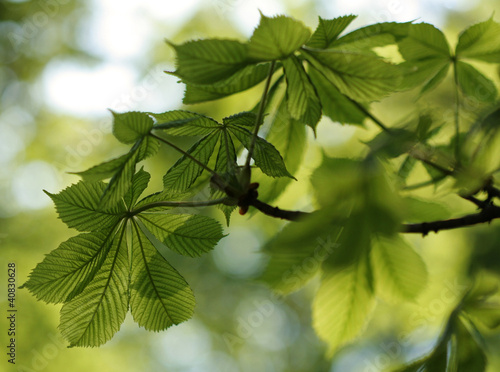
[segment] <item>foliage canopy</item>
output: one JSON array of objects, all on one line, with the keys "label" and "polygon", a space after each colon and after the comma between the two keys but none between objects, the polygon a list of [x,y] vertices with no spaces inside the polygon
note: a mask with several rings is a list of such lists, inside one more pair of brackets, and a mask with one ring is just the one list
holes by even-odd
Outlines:
[{"label": "foliage canopy", "polygon": [[[168,263],[168,250],[194,258],[212,250],[224,236],[221,224],[209,216],[185,213],[186,207],[219,206],[229,226],[231,214],[238,207],[242,215],[251,207],[271,216],[292,221],[263,247],[270,259],[261,279],[281,294],[299,289],[319,271],[322,280],[313,303],[313,325],[318,335],[327,343],[330,356],[360,335],[368,322],[378,297],[388,302],[413,302],[425,288],[428,276],[425,262],[403,233],[423,234],[485,222],[500,217],[497,197],[499,113],[495,81],[478,70],[477,62],[500,63],[500,25],[491,19],[463,30],[455,47],[450,46],[443,32],[427,23],[379,23],[344,33],[356,16],[321,19],[314,33],[301,22],[285,16],[263,17],[248,42],[214,39],[189,41],[179,45],[168,42],[177,54],[177,69],[170,73],[186,84],[184,103],[190,104],[216,100],[241,92],[264,82],[263,96],[254,108],[223,118],[221,123],[203,114],[187,111],[113,113],[113,136],[131,148],[126,154],[78,173],[83,180],[56,194],[50,194],[61,220],[80,233],[61,244],[34,269],[24,286],[38,298],[49,303],[62,303],[60,330],[72,346],[99,346],[114,337],[129,310],[137,323],[149,330],[160,331],[191,318],[196,300],[184,277]],[[483,371],[488,363],[482,330],[499,327],[498,276],[478,270],[471,272],[471,284],[454,309],[433,349],[419,359],[401,367],[400,371]],[[350,158],[325,157],[310,178],[318,209],[312,213],[284,210],[270,206],[292,181],[302,161],[306,145],[306,125],[315,132],[322,115],[342,124],[363,126],[368,120],[380,127],[380,133],[366,143],[365,151]],[[438,110],[417,112],[414,118],[390,125],[382,122],[370,110],[370,103],[415,88],[421,97],[445,82],[451,69],[456,102],[452,119],[439,118]],[[161,143],[183,155],[163,175],[164,190],[141,198],[151,175],[137,164],[157,154]],[[438,200],[419,199],[412,192],[428,184],[471,202],[481,211],[460,217],[453,216]],[[428,173],[416,185],[406,183],[420,163]],[[304,275],[298,269],[309,258],[317,261],[317,271]],[[185,151],[175,141],[182,136],[194,137],[195,143]],[[466,104],[475,106],[471,120],[460,115]],[[431,138],[446,131],[448,142],[435,145]],[[394,58],[382,57],[385,46],[398,50]],[[245,148],[248,154],[243,165],[236,160]],[[257,168],[265,176],[254,182]],[[259,135],[261,126],[266,125],[266,136]],[[208,194],[205,201],[195,197]]]}]

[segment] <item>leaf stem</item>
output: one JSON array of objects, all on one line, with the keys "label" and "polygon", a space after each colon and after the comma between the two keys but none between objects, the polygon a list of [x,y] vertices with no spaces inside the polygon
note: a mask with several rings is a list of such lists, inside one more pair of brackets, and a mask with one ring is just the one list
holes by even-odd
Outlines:
[{"label": "leaf stem", "polygon": [[253,133],[253,137],[248,150],[248,153],[244,167],[244,170],[249,170],[250,166],[250,162],[252,157],[258,132],[262,121],[266,101],[271,81],[274,71],[276,61],[273,60],[270,65],[268,76],[266,81],[264,91],[260,103],[259,109],[257,115]]},{"label": "leaf stem", "polygon": [[149,209],[160,207],[194,207],[211,206],[215,205],[222,204],[230,199],[229,197],[225,197],[206,201],[163,201],[153,202],[142,206],[136,209],[131,211],[130,214],[132,216],[136,215]]}]

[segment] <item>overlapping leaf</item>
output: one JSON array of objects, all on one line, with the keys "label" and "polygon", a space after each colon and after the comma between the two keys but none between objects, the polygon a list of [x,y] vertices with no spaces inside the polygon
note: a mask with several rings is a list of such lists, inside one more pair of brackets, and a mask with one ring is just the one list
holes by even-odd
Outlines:
[{"label": "overlapping leaf", "polygon": [[211,250],[223,236],[221,224],[209,217],[200,215],[176,214],[144,214],[139,217],[141,221],[147,229],[170,249],[180,254],[192,257],[199,256]]},{"label": "overlapping leaf", "polygon": [[133,246],[130,285],[130,305],[132,316],[137,323],[148,330],[161,331],[175,324],[179,324],[192,316],[195,303],[194,295],[184,278],[165,260],[137,225],[135,222],[131,229]]},{"label": "overlapping leaf", "polygon": [[494,21],[492,16],[488,21],[482,22],[474,25],[465,30],[460,36],[456,48],[456,56],[462,58],[469,58],[487,62],[498,63],[500,60],[500,24]]},{"label": "overlapping leaf", "polygon": [[234,40],[207,39],[203,40],[190,41],[180,45],[169,43],[175,49],[177,57],[177,69],[173,74],[179,77],[186,82],[196,84],[211,84],[226,79],[244,67],[249,63],[247,53],[247,45]]},{"label": "overlapping leaf", "polygon": [[315,129],[316,126],[321,116],[321,104],[314,87],[311,82],[301,62],[294,55],[282,61],[286,77],[287,85],[288,111],[293,119],[299,120]]},{"label": "overlapping leaf", "polygon": [[377,293],[388,299],[403,299],[415,301],[417,297],[425,287],[427,282],[427,272],[425,264],[422,259],[413,249],[409,244],[399,237],[387,238],[381,237],[374,240],[371,251],[370,257],[377,289]]},{"label": "overlapping leaf", "polygon": [[93,231],[101,229],[107,229],[114,225],[121,219],[124,208],[119,205],[110,209],[99,209],[99,201],[107,185],[102,182],[87,182],[81,181],[69,187],[57,194],[53,194],[46,192],[51,198],[55,204],[57,212],[62,221],[70,227],[74,228],[80,231]]},{"label": "overlapping leaf", "polygon": [[70,342],[70,346],[98,346],[108,341],[119,329],[125,318],[129,306],[128,287],[128,254],[125,237],[125,230],[123,226],[113,240],[112,245],[101,267],[94,277],[81,293],[64,304],[61,310],[61,320],[59,328],[64,337]]},{"label": "overlapping leaf", "polygon": [[319,16],[319,23],[315,31],[307,43],[307,47],[318,49],[325,49],[329,48],[342,32],[356,17],[355,15],[347,15],[349,16],[344,16],[333,19],[324,19]]},{"label": "overlapping leaf", "polygon": [[248,44],[248,56],[253,59],[264,61],[285,59],[300,47],[305,44],[311,35],[310,30],[301,22],[285,16],[267,17],[261,14],[260,23],[254,31]]},{"label": "overlapping leaf", "polygon": [[337,87],[339,91],[352,99],[356,101],[367,102],[380,99],[398,89],[402,76],[399,68],[381,59],[374,55],[369,55],[352,51],[347,51],[331,49],[329,50],[303,50],[302,52],[309,63],[323,74],[328,80]]}]

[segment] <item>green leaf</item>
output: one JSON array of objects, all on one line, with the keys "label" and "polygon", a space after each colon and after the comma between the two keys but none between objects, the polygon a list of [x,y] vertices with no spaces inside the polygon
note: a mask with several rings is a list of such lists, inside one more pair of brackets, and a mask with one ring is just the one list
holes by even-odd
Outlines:
[{"label": "green leaf", "polygon": [[367,115],[353,102],[339,91],[337,87],[327,80],[319,71],[314,68],[310,68],[308,73],[311,80],[319,97],[324,114],[334,121],[344,124],[362,124]]},{"label": "green leaf", "polygon": [[[285,176],[293,178],[286,168],[283,158],[273,145],[258,136],[256,139],[254,151],[252,156],[255,161],[255,164],[267,175],[273,177],[283,177]],[[244,128],[232,125],[227,127],[247,149],[249,149],[253,136],[251,132]]]},{"label": "green leaf", "polygon": [[477,101],[489,103],[494,102],[497,96],[497,90],[494,83],[469,64],[457,60],[456,65],[456,71],[458,84],[464,95]]},{"label": "green leaf", "polygon": [[253,128],[255,126],[256,122],[257,115],[255,113],[251,112],[242,112],[235,114],[228,117],[224,117],[223,120],[223,124],[227,126],[228,125],[239,125],[241,126]]},{"label": "green leaf", "polygon": [[140,214],[140,219],[146,228],[169,248],[174,251],[185,256],[196,257],[213,249],[214,247],[223,236],[221,225],[215,220],[209,217],[200,215],[176,214]]},{"label": "green leaf", "polygon": [[390,132],[383,131],[378,134],[371,140],[366,143],[370,148],[372,152],[390,158],[395,158],[409,151],[413,145],[415,145],[417,138],[413,132],[405,129],[397,128],[392,128]]},{"label": "green leaf", "polygon": [[451,211],[443,204],[419,198],[411,197],[404,197],[401,202],[404,221],[411,223],[431,222],[437,220],[444,220],[451,217]]},{"label": "green leaf", "polygon": [[407,36],[411,23],[383,22],[385,23],[378,23],[357,29],[349,33],[334,41],[330,46],[341,49],[357,50],[366,52],[375,47],[379,47],[393,44],[398,41]]},{"label": "green leaf", "polygon": [[409,27],[408,36],[399,42],[399,50],[401,54],[406,61],[410,61],[422,60],[430,58],[441,58],[450,60],[451,58],[449,46],[445,36],[442,31],[441,31],[432,25],[424,23],[418,24],[410,24]]},{"label": "green leaf", "polygon": [[253,33],[248,44],[248,54],[251,59],[266,61],[285,59],[306,43],[311,35],[310,30],[301,22],[285,16],[278,16],[270,18],[261,14],[260,23]]},{"label": "green leaf", "polygon": [[139,160],[139,158],[142,141],[138,141],[126,156],[126,160],[115,172],[103,193],[100,202],[99,207],[105,209],[115,206],[119,202],[129,189],[131,185],[133,176],[135,173],[135,168],[136,164]]},{"label": "green leaf", "polygon": [[[191,159],[183,155],[167,172],[163,178],[164,188],[179,192],[187,190],[203,172],[203,168]],[[207,135],[195,143],[192,147],[187,150],[188,153],[203,164],[208,164],[209,160],[213,153],[219,137],[219,131],[217,131]]]},{"label": "green leaf", "polygon": [[210,133],[214,130],[220,128],[220,124],[213,119],[201,114],[183,110],[176,110],[172,111],[168,111],[164,113],[155,114],[151,113],[150,115],[156,119],[159,124],[156,124],[153,129],[163,130],[166,134],[177,136],[189,136],[206,135]]},{"label": "green leaf", "polygon": [[99,346],[110,340],[119,329],[125,318],[129,306],[128,283],[128,273],[129,263],[126,242],[124,235],[126,230],[123,226],[114,237],[112,245],[108,254],[101,267],[92,280],[79,295],[64,304],[61,310],[61,321],[59,327],[63,336],[70,342],[70,347],[77,346]]},{"label": "green leaf", "polygon": [[422,94],[429,91],[441,83],[446,76],[450,66],[450,62],[448,59],[440,57],[431,58],[415,61],[408,61],[399,65],[403,72],[404,78],[400,87],[402,89],[411,89],[423,84],[423,86],[420,93]]},{"label": "green leaf", "polygon": [[357,52],[336,50],[331,49],[323,51],[310,50],[302,52],[309,63],[318,70],[333,84],[344,94],[356,101],[367,102],[380,99],[396,90],[399,86],[401,79],[401,74],[400,69],[396,66],[388,63],[376,56],[363,54]]},{"label": "green leaf", "polygon": [[369,276],[369,268],[365,260],[360,259],[351,265],[335,269],[324,269],[321,284],[313,303],[313,325],[319,337],[328,344],[327,354],[331,357],[338,348],[356,338],[364,328],[375,303]]},{"label": "green leaf", "polygon": [[49,303],[54,303],[67,302],[83,291],[101,267],[106,257],[111,245],[113,238],[114,228],[111,228],[106,231],[80,234],[61,243],[59,247],[48,254],[42,262],[38,264],[30,274],[28,281],[23,285],[39,299]]},{"label": "green leaf", "polygon": [[260,64],[246,66],[226,79],[210,84],[198,84],[188,83],[184,94],[183,103],[186,104],[194,104],[219,99],[237,93],[244,91],[254,86],[264,80],[269,74],[270,63],[262,63]]},{"label": "green leaf", "polygon": [[344,16],[333,19],[323,19],[319,16],[319,23],[315,31],[307,43],[307,47],[318,49],[324,49],[329,48],[331,44],[335,41],[342,32],[357,16],[353,15],[347,15],[349,16]]},{"label": "green leaf", "polygon": [[492,16],[488,21],[482,22],[469,27],[460,36],[456,48],[456,54],[458,58],[470,58],[487,62],[498,63],[500,60],[500,24],[494,21]]},{"label": "green leaf", "polygon": [[[283,160],[290,174],[294,175],[298,170],[303,159],[306,148],[307,140],[307,135],[305,126],[301,123],[291,118],[287,109],[288,105],[285,99],[280,105],[274,117],[266,139],[270,143],[272,143],[283,156]],[[259,192],[259,199],[268,202],[273,201],[283,193],[291,181],[289,177],[274,178],[264,177],[259,177],[256,181],[260,183]]]},{"label": "green leaf", "polygon": [[181,78],[184,82],[198,84],[211,84],[226,79],[244,67],[249,63],[247,59],[247,46],[237,41],[233,40],[208,39],[204,40],[189,41],[181,45],[169,44],[175,49],[177,56],[177,69],[173,74]]},{"label": "green leaf", "polygon": [[259,280],[271,286],[273,290],[285,294],[298,290],[317,274],[324,260],[338,248],[336,241],[342,229],[342,221],[325,222],[325,211],[318,211],[302,220],[300,224],[290,223],[263,247],[263,252],[270,258]]},{"label": "green leaf", "polygon": [[117,171],[123,167],[125,163],[129,160],[130,154],[125,154],[119,157],[92,167],[87,170],[79,172],[70,172],[71,174],[75,174],[80,176],[86,181],[93,182],[98,181],[112,177]]},{"label": "green leaf", "polygon": [[133,222],[132,231],[132,241],[133,245],[130,286],[130,306],[133,317],[136,322],[148,330],[160,331],[191,318],[195,304],[194,295],[184,278],[162,257],[137,225]]},{"label": "green leaf", "polygon": [[113,134],[119,141],[126,144],[130,144],[135,142],[149,133],[149,132],[153,126],[153,120],[147,113],[139,112],[127,112],[122,114],[111,111],[113,116]]},{"label": "green leaf", "polygon": [[[214,170],[224,178],[226,179],[228,183],[231,183],[231,178],[234,178],[237,170],[237,156],[234,144],[228,131],[225,128],[221,133],[220,145],[218,150],[215,168]],[[224,123],[227,125],[238,122],[242,125],[248,123],[252,120],[253,113],[240,113],[243,114],[251,114],[250,116],[244,115],[238,118],[239,114],[223,119]],[[225,216],[227,225],[229,226],[231,213],[236,209],[236,205],[232,206],[218,203],[217,208],[223,212]],[[212,187],[211,192],[211,198],[214,199],[227,196],[224,192],[216,188]],[[253,118],[254,123],[255,125],[255,118]]]},{"label": "green leaf", "polygon": [[407,242],[398,236],[390,238],[381,238],[374,239],[372,246],[370,255],[372,268],[378,293],[384,297],[393,300],[403,299],[415,301],[417,297],[424,289],[427,283],[427,272],[425,264],[422,259]]},{"label": "green leaf", "polygon": [[140,145],[137,151],[138,151],[138,162],[146,159],[153,156],[158,152],[160,145],[159,141],[155,138],[150,136],[148,136],[141,139]]},{"label": "green leaf", "polygon": [[147,187],[149,183],[151,176],[149,173],[143,170],[142,166],[141,168],[133,177],[132,181],[132,185],[128,193],[124,196],[124,200],[126,205],[129,209],[133,207],[141,195]]},{"label": "green leaf", "polygon": [[74,228],[80,231],[91,231],[105,229],[115,225],[122,217],[121,215],[124,210],[123,206],[117,206],[113,208],[105,210],[99,209],[99,201],[107,185],[101,182],[87,182],[81,181],[56,194],[46,193],[54,202],[60,219],[69,227]]},{"label": "green leaf", "polygon": [[288,110],[292,118],[301,121],[310,126],[315,130],[317,124],[321,116],[321,105],[314,88],[300,61],[294,55],[282,61],[284,69],[287,83],[287,94]]}]

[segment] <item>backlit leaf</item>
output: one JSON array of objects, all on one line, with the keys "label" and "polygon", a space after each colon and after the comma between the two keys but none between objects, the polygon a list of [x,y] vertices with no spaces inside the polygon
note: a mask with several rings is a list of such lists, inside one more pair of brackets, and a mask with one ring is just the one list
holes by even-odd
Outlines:
[{"label": "backlit leaf", "polygon": [[112,245],[103,264],[92,280],[79,295],[64,304],[61,310],[61,321],[59,327],[63,336],[70,342],[70,347],[77,346],[100,346],[110,339],[119,329],[125,318],[129,306],[128,289],[128,273],[129,263],[125,237],[125,226],[115,235]]},{"label": "backlit leaf", "polygon": [[355,339],[364,328],[375,303],[369,277],[369,269],[365,260],[360,260],[350,265],[333,269],[324,270],[320,287],[313,303],[313,325],[319,337],[328,344],[327,355],[332,356],[338,348]]},{"label": "backlit leaf", "polygon": [[492,16],[488,21],[478,23],[469,27],[460,35],[456,49],[456,55],[460,58],[470,58],[487,62],[498,63],[500,60],[500,24],[494,21]]},{"label": "backlit leaf", "polygon": [[159,331],[180,323],[188,319],[192,316],[195,304],[194,296],[189,286],[182,276],[162,257],[137,225],[133,222],[132,231],[132,241],[133,247],[130,286],[130,305],[132,316],[137,323],[148,330]]},{"label": "backlit leaf", "polygon": [[321,116],[321,105],[314,88],[300,61],[294,55],[282,61],[284,69],[287,83],[287,94],[288,110],[292,118],[301,121],[315,129],[316,126]]},{"label": "backlit leaf", "polygon": [[367,102],[380,99],[398,89],[401,79],[401,74],[400,69],[396,66],[386,62],[378,57],[373,55],[368,55],[355,52],[330,49],[323,51],[314,50],[302,51],[308,62],[321,73],[344,94],[356,101]]},{"label": "backlit leaf", "polygon": [[119,141],[126,144],[130,144],[135,142],[144,136],[147,135],[153,126],[153,120],[147,113],[139,112],[135,112],[117,113],[112,111],[114,121],[113,122],[113,134]]},{"label": "backlit leaf", "polygon": [[177,57],[177,69],[173,74],[179,77],[184,81],[188,83],[201,84],[211,84],[221,80],[225,80],[248,64],[247,55],[247,49],[246,45],[234,40],[207,39],[203,40],[190,41],[180,45],[169,43],[175,49]]},{"label": "backlit leaf", "polygon": [[301,22],[282,15],[270,18],[261,14],[260,23],[254,31],[248,44],[248,54],[250,58],[263,61],[277,60],[286,58],[307,42],[311,34],[310,30]]},{"label": "backlit leaf", "polygon": [[[179,192],[183,191],[189,188],[196,180],[200,176],[204,169],[198,164],[191,159],[184,155],[170,168],[164,176],[163,179],[164,188]],[[187,150],[186,152],[203,164],[207,164],[215,149],[215,147],[219,138],[219,131],[207,135],[195,143],[192,147]]]},{"label": "backlit leaf", "polygon": [[497,90],[493,82],[468,63],[457,61],[456,66],[457,79],[459,87],[466,96],[481,102],[494,102],[497,95]]},{"label": "backlit leaf", "polygon": [[370,257],[376,285],[377,292],[385,298],[392,299],[405,299],[415,301],[417,297],[425,287],[427,282],[427,272],[425,264],[422,259],[407,242],[398,236],[390,238],[376,238],[372,245]]},{"label": "backlit leaf", "polygon": [[[293,177],[288,171],[281,155],[273,145],[258,136],[256,139],[254,151],[252,156],[255,161],[255,164],[267,175],[273,177],[281,177],[285,176],[293,178]],[[241,127],[232,125],[227,128],[229,129],[247,149],[249,148],[252,140],[253,134],[246,129]]]},{"label": "backlit leaf", "polygon": [[221,225],[215,220],[209,217],[200,215],[176,214],[141,214],[140,219],[146,228],[169,248],[174,251],[180,254],[192,257],[196,257],[213,249],[216,244],[223,236]]},{"label": "backlit leaf", "polygon": [[117,223],[122,218],[121,214],[125,209],[121,206],[117,206],[113,208],[105,210],[99,209],[99,201],[106,187],[103,182],[87,182],[81,181],[76,184],[70,186],[58,194],[51,194],[46,192],[51,198],[55,204],[57,212],[62,221],[70,227],[75,228],[80,231],[91,231],[109,228]]},{"label": "backlit leaf", "polygon": [[354,15],[347,15],[349,16],[344,16],[333,19],[324,19],[319,16],[319,22],[317,28],[306,45],[311,48],[321,49],[325,49],[329,47],[338,37],[342,31],[357,17]]},{"label": "backlit leaf", "polygon": [[67,302],[83,291],[101,267],[109,251],[113,238],[114,228],[110,228],[106,231],[80,234],[60,244],[60,246],[47,255],[43,261],[37,265],[31,273],[27,282],[23,285],[39,299],[49,303]]}]

